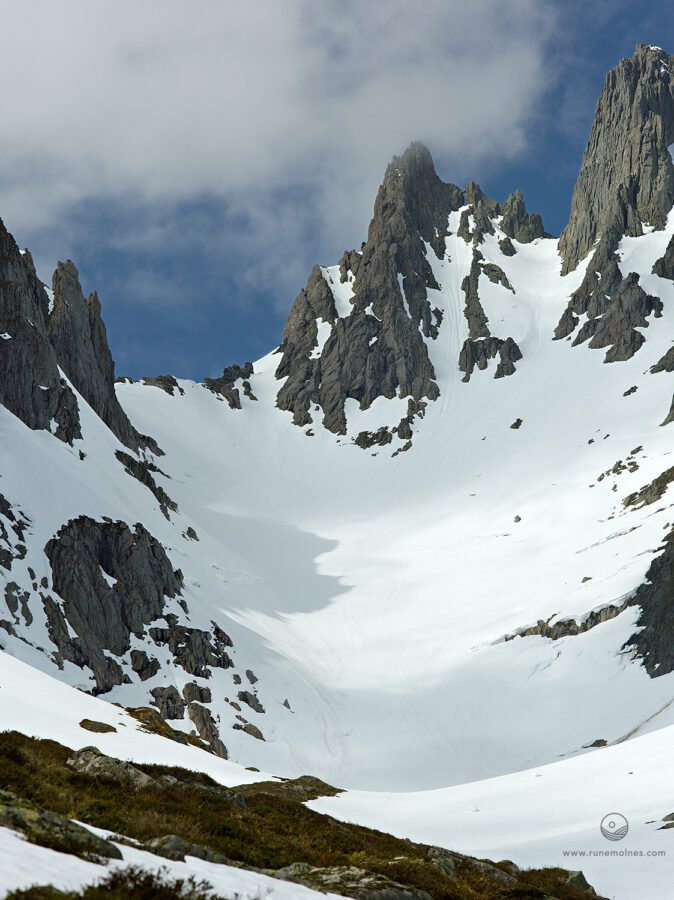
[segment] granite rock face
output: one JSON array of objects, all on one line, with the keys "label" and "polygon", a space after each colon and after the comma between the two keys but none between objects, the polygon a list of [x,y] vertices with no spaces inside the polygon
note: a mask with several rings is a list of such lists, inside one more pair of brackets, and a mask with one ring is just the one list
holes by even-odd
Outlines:
[{"label": "granite rock face", "polygon": [[[10,502],[0,493],[0,568],[11,571],[13,560],[24,558],[26,554],[25,533],[30,524],[30,520],[19,510],[14,508]],[[6,596],[11,583],[6,585],[5,592]]]},{"label": "granite rock face", "polygon": [[142,650],[132,650],[130,654],[130,658],[132,669],[139,677],[141,681],[147,680],[155,675],[160,670],[160,663],[156,658],[148,656],[147,652]]},{"label": "granite rock face", "polygon": [[101,314],[100,302],[95,292],[85,299],[80,286],[77,270],[72,262],[59,263],[53,277],[53,300],[50,300],[43,284],[38,277],[29,251],[20,252],[13,238],[0,221],[0,403],[33,430],[47,430],[68,444],[82,437],[77,399],[66,378],[122,443],[132,449],[147,448],[156,453],[162,453],[153,440],[136,432],[118,402],[114,388],[114,367]]},{"label": "granite rock face", "polygon": [[[130,635],[144,636],[145,627],[163,615],[166,599],[179,596],[182,586],[182,573],[174,570],[162,546],[140,523],[132,530],[125,522],[98,522],[85,515],[68,522],[46,546],[45,551],[51,565],[53,588],[63,601],[61,606],[50,595],[44,601],[51,638],[61,658],[91,669],[96,682],[96,692],[101,693],[128,679],[117,662],[110,655],[120,657],[130,649]],[[70,638],[67,625],[75,632],[76,638]]]},{"label": "granite rock face", "polygon": [[502,216],[500,227],[509,238],[514,239],[521,243],[529,243],[534,240],[545,235],[542,218],[538,213],[528,214],[521,191],[517,190],[509,196],[501,210]]},{"label": "granite rock face", "polygon": [[159,687],[153,688],[150,692],[158,709],[160,714],[164,720],[175,719],[183,719],[185,710],[185,704],[182,699],[175,686],[171,685],[167,687]]},{"label": "granite rock face", "polygon": [[475,247],[476,241],[474,237],[473,258],[469,274],[463,279],[462,286],[466,299],[464,314],[468,324],[469,336],[465,341],[460,352],[458,364],[460,371],[464,372],[463,382],[468,382],[476,366],[481,370],[486,369],[490,359],[500,357],[494,377],[499,378],[514,374],[516,370],[514,363],[522,359],[521,349],[511,336],[504,339],[493,336],[488,325],[488,320],[479,298],[478,287],[480,276],[485,274],[492,283],[498,284],[515,293],[502,269],[495,264],[484,262],[482,253]]},{"label": "granite rock face", "polygon": [[126,788],[136,791],[149,789],[155,791],[164,790],[161,784],[130,763],[105,755],[94,746],[90,746],[77,751],[67,759],[66,764],[75,771],[94,777],[104,778],[118,782]]},{"label": "granite rock face", "polygon": [[175,512],[179,507],[155,480],[152,473],[157,473],[165,475],[154,463],[139,459],[121,451],[117,450],[114,455],[124,467],[126,472],[150,490],[157,500],[161,510],[165,517],[170,520],[169,510]]},{"label": "granite rock face", "polygon": [[674,529],[667,536],[662,553],[653,560],[646,574],[646,581],[639,587],[630,603],[641,608],[642,612],[637,622],[637,630],[627,642],[625,646],[634,649],[651,677],[661,676],[674,671]]},{"label": "granite rock face", "polygon": [[37,276],[29,253],[21,254],[13,238],[0,220],[0,402],[32,430],[50,430],[60,439],[69,443],[81,436],[78,406],[75,395],[60,375],[57,354],[50,342],[48,323],[49,315],[49,302],[44,287]]},{"label": "granite rock face", "polygon": [[[322,413],[322,425],[336,434],[346,434],[345,400],[352,398],[365,410],[379,397],[407,397],[418,407],[440,396],[428,350],[430,341],[437,339],[443,312],[434,307],[427,291],[440,288],[433,273],[432,257],[447,261],[446,241],[450,214],[460,210],[457,235],[473,246],[473,262],[462,284],[466,299],[464,314],[469,324],[469,337],[457,362],[468,378],[476,365],[483,369],[488,359],[501,355],[496,378],[512,374],[522,353],[512,337],[494,337],[479,298],[478,285],[480,275],[514,293],[503,268],[485,260],[478,247],[495,231],[494,220],[499,217],[507,236],[500,242],[503,255],[515,254],[512,239],[527,243],[545,234],[541,217],[528,214],[520,192],[511,195],[503,206],[485,194],[477,183],[470,181],[464,193],[458,186],[442,182],[436,174],[429,151],[417,142],[389,164],[378,194],[367,240],[360,251],[347,251],[339,262],[339,284],[332,270],[315,265],[305,289],[298,294],[286,324],[275,377],[286,380],[277,394],[277,407],[293,412],[293,422],[302,427],[313,424],[315,413]],[[401,440],[410,441],[415,414],[413,410],[398,426],[384,425],[377,431],[360,433],[354,442],[364,449],[390,443],[396,433]]]},{"label": "granite rock face", "polygon": [[200,629],[179,625],[175,614],[164,615],[168,627],[153,626],[148,633],[157,646],[167,646],[176,663],[191,675],[206,678],[212,676],[211,668],[221,668],[225,669],[233,667],[233,663],[225,649],[226,645],[218,635],[219,629],[214,628],[213,633]]},{"label": "granite rock face", "polygon": [[601,318],[590,320],[597,323],[589,346],[594,349],[606,347],[612,345],[606,355],[605,362],[630,359],[645,339],[642,333],[635,330],[635,327],[648,327],[647,317],[653,313],[658,317],[662,315],[663,305],[661,299],[646,294],[639,284],[639,277],[637,273],[630,273],[620,284],[613,296],[607,310]]},{"label": "granite rock face", "polygon": [[114,365],[108,344],[105,326],[101,317],[101,307],[96,291],[84,299],[76,266],[69,260],[64,263],[59,262],[52,278],[53,308],[48,321],[48,337],[61,367],[75,388],[122,443],[134,450],[146,444],[131,425],[116,396],[114,388]]},{"label": "granite rock face", "polygon": [[209,710],[195,701],[188,703],[187,708],[188,714],[195,726],[199,735],[211,748],[214,754],[224,759],[228,758],[227,749],[220,739],[219,733],[215,722]]},{"label": "granite rock face", "polygon": [[212,392],[224,398],[231,409],[242,409],[239,390],[235,383],[240,380],[245,396],[252,400],[258,399],[252,393],[249,379],[254,372],[252,363],[246,362],[243,367],[237,365],[233,365],[225,368],[222,376],[216,379],[206,378],[203,385]]},{"label": "granite rock face", "polygon": [[674,235],[669,242],[664,255],[655,262],[652,269],[652,273],[666,279],[674,281]]},{"label": "granite rock face", "polygon": [[[563,275],[574,270],[594,247],[594,252],[580,287],[572,296],[555,331],[555,339],[564,339],[574,332],[584,314],[588,316],[574,343],[594,338],[589,347],[604,347],[609,334],[613,345],[606,355],[605,363],[629,359],[639,348],[645,338],[633,326],[647,326],[643,290],[638,301],[637,321],[625,304],[633,306],[636,275],[622,276],[616,251],[623,235],[637,237],[644,233],[644,224],[662,229],[674,202],[674,166],[668,148],[674,141],[674,58],[657,48],[639,44],[632,59],[622,61],[609,75],[597,105],[592,129],[573,197],[570,220],[559,241]],[[670,248],[652,270],[665,278],[671,267]],[[653,312],[661,312],[653,298],[647,298]]]},{"label": "granite rock face", "polygon": [[[422,144],[413,144],[389,165],[377,197],[368,236],[360,254],[347,252],[340,263],[340,283],[348,282],[353,287],[347,315],[338,315],[334,292],[322,268],[315,267],[304,290],[297,296],[285,328],[276,377],[285,381],[278,394],[277,406],[293,413],[293,421],[300,426],[310,424],[317,406],[322,412],[322,424],[336,434],[346,433],[345,399],[354,398],[364,410],[378,397],[408,396],[415,400],[438,398],[439,391],[425,341],[437,337],[440,316],[427,297],[427,288],[438,288],[427,255],[427,244],[438,257],[442,258],[450,211],[461,209],[464,194],[456,185],[446,184],[436,175],[429,151]],[[332,326],[323,346],[318,342],[318,319]]]},{"label": "granite rock face", "polygon": [[643,232],[642,223],[648,223],[659,229],[663,227],[674,200],[674,166],[668,148],[674,141],[674,58],[661,50],[642,43],[631,59],[624,59],[608,75],[597,105],[591,133],[573,195],[570,220],[559,241],[559,250],[563,260],[563,273],[573,270],[592,248],[596,240],[608,231],[637,236]]}]

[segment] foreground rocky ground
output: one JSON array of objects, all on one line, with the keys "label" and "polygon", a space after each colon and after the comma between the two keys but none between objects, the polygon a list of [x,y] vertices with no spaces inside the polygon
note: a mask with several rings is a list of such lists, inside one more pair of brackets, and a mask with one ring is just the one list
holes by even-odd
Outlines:
[{"label": "foreground rocky ground", "polygon": [[[186,856],[229,867],[254,871],[319,891],[366,900],[471,900],[475,898],[519,898],[523,900],[575,900],[596,894],[580,873],[556,869],[520,870],[513,862],[480,860],[443,849],[396,838],[381,832],[340,822],[305,808],[304,800],[340,793],[338,789],[311,777],[257,783],[233,789],[223,788],[205,774],[161,766],[137,766],[105,755],[92,746],[74,752],[54,742],[32,739],[14,732],[4,732],[0,746],[0,826],[21,832],[28,841],[102,865],[98,886],[85,888],[83,893],[63,893],[48,885],[11,892],[7,898],[34,900],[69,897],[179,897],[199,900],[209,888],[187,879],[163,879],[137,868],[105,870],[111,860],[123,860],[128,845],[171,861],[184,861]],[[108,831],[106,839],[86,827]]]}]

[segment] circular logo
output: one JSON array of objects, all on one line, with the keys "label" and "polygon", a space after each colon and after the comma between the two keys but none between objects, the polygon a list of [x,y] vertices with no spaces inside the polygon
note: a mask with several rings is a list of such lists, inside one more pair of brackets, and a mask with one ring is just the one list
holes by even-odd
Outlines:
[{"label": "circular logo", "polygon": [[621,813],[612,813],[605,816],[600,823],[600,829],[603,836],[607,839],[613,841],[618,841],[623,839],[627,835],[629,827],[627,819]]}]

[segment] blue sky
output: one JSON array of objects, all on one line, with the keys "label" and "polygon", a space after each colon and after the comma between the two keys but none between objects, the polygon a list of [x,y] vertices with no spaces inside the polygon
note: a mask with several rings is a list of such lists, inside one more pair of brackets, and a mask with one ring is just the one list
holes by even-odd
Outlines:
[{"label": "blue sky", "polygon": [[166,373],[197,379],[218,374],[225,365],[259,357],[280,343],[285,316],[315,262],[330,264],[365,239],[375,195],[388,160],[415,139],[428,143],[441,177],[463,186],[472,178],[499,201],[519,187],[531,211],[541,212],[547,229],[557,235],[566,223],[573,188],[606,72],[643,41],[674,52],[674,19],[670,2],[552,2],[548,0],[477,0],[469,6],[456,0],[357,0],[259,0],[254,5],[206,0],[195,6],[173,0],[93,4],[86,0],[32,0],[3,11],[0,58],[3,83],[18,86],[3,102],[3,127],[0,136],[0,215],[21,246],[32,249],[41,275],[48,282],[57,259],[74,259],[85,291],[98,289],[118,374],[139,376]]}]

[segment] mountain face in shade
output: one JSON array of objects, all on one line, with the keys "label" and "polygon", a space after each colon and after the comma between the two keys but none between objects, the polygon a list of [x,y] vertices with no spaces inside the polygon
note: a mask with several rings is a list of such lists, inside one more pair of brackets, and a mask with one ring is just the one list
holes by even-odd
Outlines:
[{"label": "mountain face in shade", "polygon": [[55,435],[68,443],[81,436],[78,403],[72,390],[73,386],[123,444],[135,451],[148,443],[131,426],[115,395],[114,386],[114,365],[108,344],[99,301],[95,292],[85,300],[79,283],[77,270],[72,262],[59,263],[53,278],[53,301],[49,300],[43,284],[38,278],[29,251],[22,253],[0,220],[0,332],[6,335],[0,354],[0,401],[31,429],[52,430]]},{"label": "mountain face in shade", "polygon": [[190,741],[211,754],[288,777],[311,772],[335,784],[399,791],[464,785],[544,766],[572,783],[575,758],[643,734],[655,740],[674,724],[674,619],[672,615],[674,356],[674,204],[672,56],[642,44],[609,75],[597,108],[567,227],[558,242],[516,189],[505,200],[489,198],[474,181],[462,188],[438,178],[428,148],[414,142],[386,168],[365,243],[329,266],[316,265],[291,308],[280,346],[258,361],[224,367],[222,376],[197,384],[168,375],[116,380],[96,292],[85,298],[73,263],[58,263],[51,297],[4,227],[0,236],[0,644],[6,653],[72,687],[164,720],[175,742]]},{"label": "mountain face in shade", "polygon": [[48,320],[48,336],[60,365],[70,382],[122,443],[131,449],[136,450],[143,445],[143,440],[132,427],[114,392],[114,365],[107,341],[106,331],[101,316],[101,308],[97,293],[93,292],[85,299],[80,285],[76,266],[69,260],[65,263],[59,262],[53,276],[53,307]]},{"label": "mountain face in shade", "polygon": [[48,337],[48,298],[37,276],[29,254],[22,255],[13,239],[0,221],[0,332],[3,336],[0,348],[0,402],[30,428],[51,430],[60,439],[71,443],[74,438],[81,436],[77,402],[72,391],[60,374],[56,355]]}]

